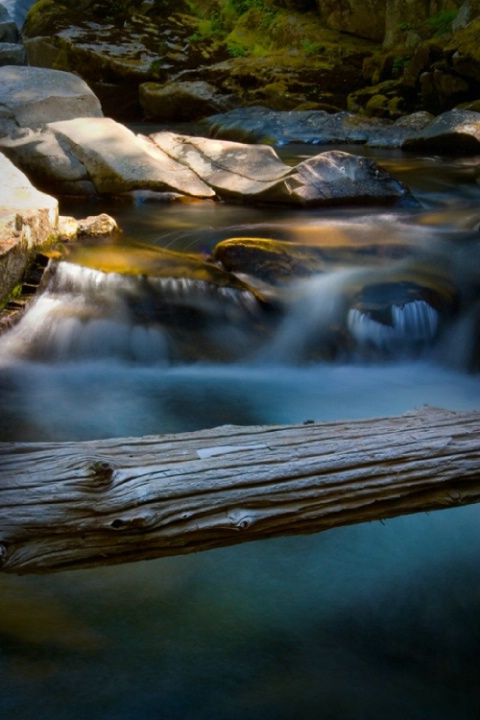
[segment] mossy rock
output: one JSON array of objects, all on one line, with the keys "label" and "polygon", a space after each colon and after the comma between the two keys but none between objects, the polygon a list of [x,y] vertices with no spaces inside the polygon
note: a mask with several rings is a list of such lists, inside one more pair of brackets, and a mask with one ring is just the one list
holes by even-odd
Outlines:
[{"label": "mossy rock", "polygon": [[480,99],[479,99],[468,102],[462,103],[457,106],[457,109],[469,110],[475,112],[480,113]]},{"label": "mossy rock", "polygon": [[64,2],[56,0],[39,0],[39,2],[35,3],[27,14],[22,31],[25,37],[50,36],[53,34],[81,21],[83,13],[79,8],[79,4],[71,2]]},{"label": "mossy rock", "polygon": [[337,226],[321,228],[299,228],[298,235],[309,239],[309,243],[250,237],[239,237],[227,239],[217,244],[212,253],[213,259],[230,272],[254,277],[273,285],[285,285],[296,279],[324,272],[355,266],[382,266],[395,260],[407,258],[415,252],[413,248],[407,244],[392,243],[359,242],[357,238],[351,238],[347,232],[340,232]]},{"label": "mossy rock", "polygon": [[347,102],[348,110],[353,113],[366,114],[374,117],[396,119],[410,110],[406,96],[408,94],[401,80],[388,80],[374,86],[368,87],[364,87],[354,92],[349,94]]},{"label": "mossy rock", "polygon": [[306,247],[287,242],[251,237],[227,239],[221,242],[214,248],[213,259],[221,264],[228,272],[250,275],[268,283],[275,285],[287,283],[296,277],[301,277],[325,270],[325,263],[321,255],[315,253],[315,248]]},{"label": "mossy rock", "polygon": [[452,59],[452,63],[455,70],[462,75],[477,82],[480,82],[480,17],[456,32],[451,41],[446,47],[446,51],[453,54]]},{"label": "mossy rock", "polygon": [[185,279],[189,281],[205,283],[219,289],[230,288],[238,291],[251,293],[258,301],[263,302],[263,298],[254,289],[231,273],[206,260],[204,256],[197,254],[177,252],[148,245],[136,244],[125,245],[118,243],[101,246],[86,244],[78,245],[69,251],[68,259],[77,264],[107,273],[112,273],[178,280]]},{"label": "mossy rock", "polygon": [[163,83],[181,77],[182,81],[204,81],[215,85],[223,95],[233,95],[239,104],[251,105],[262,104],[275,109],[292,109],[305,102],[324,103],[336,109],[346,109],[346,95],[363,85],[362,65],[365,58],[378,51],[378,45],[325,28],[319,14],[301,12],[283,7],[273,0],[258,2],[218,2],[186,0],[174,5],[159,1],[149,6],[139,0],[109,0],[103,3],[84,0],[40,0],[30,11],[24,26],[30,64],[76,72],[88,82],[100,98],[105,113],[120,119],[142,116],[137,94],[139,83],[152,81]]}]

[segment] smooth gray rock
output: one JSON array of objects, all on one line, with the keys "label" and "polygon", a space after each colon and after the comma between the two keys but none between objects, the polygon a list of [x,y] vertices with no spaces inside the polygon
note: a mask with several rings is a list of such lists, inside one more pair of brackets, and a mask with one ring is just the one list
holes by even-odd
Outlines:
[{"label": "smooth gray rock", "polygon": [[0,110],[8,111],[19,127],[38,128],[49,122],[71,119],[77,117],[99,117],[103,115],[99,100],[82,79],[71,73],[36,67],[6,66],[0,68]]},{"label": "smooth gray rock", "polygon": [[390,203],[411,197],[406,187],[370,160],[339,151],[322,153],[292,167],[282,162],[273,149],[268,146],[244,144],[205,138],[184,136],[161,131],[151,136],[157,145],[174,159],[190,168],[222,197],[256,203],[280,203],[306,207],[337,203],[345,204],[362,200],[380,203]]},{"label": "smooth gray rock", "polygon": [[332,114],[321,110],[309,111],[276,111],[258,106],[247,108],[238,108],[226,113],[214,115],[202,121],[202,125],[212,137],[233,141],[276,144],[301,143],[317,145],[336,144],[365,144],[370,146],[393,147],[400,147],[406,138],[425,125],[427,121],[424,116],[417,113],[413,114],[409,123],[403,117],[396,121],[361,116],[345,111]]},{"label": "smooth gray rock", "polygon": [[109,118],[79,118],[48,124],[47,129],[53,132],[63,147],[84,165],[90,178],[99,194],[116,194],[141,189],[160,191],[171,191],[191,196],[207,198],[214,196],[214,191],[191,170],[176,162],[163,152],[151,141],[135,134],[122,125]]},{"label": "smooth gray rock", "polygon": [[259,200],[270,193],[290,173],[290,168],[281,161],[273,148],[261,145],[253,145],[196,137],[185,136],[166,131],[153,134],[150,136],[158,147],[176,161],[191,169],[221,197]]},{"label": "smooth gray rock", "polygon": [[97,195],[96,190],[83,163],[66,147],[52,130],[47,128],[40,130],[28,130],[21,133],[17,133],[17,137],[5,137],[0,139],[0,149],[16,166],[22,170],[37,187],[59,195]]},{"label": "smooth gray rock", "polygon": [[0,45],[0,66],[21,66],[25,65],[27,58],[26,52],[23,44],[19,43],[2,42]]}]

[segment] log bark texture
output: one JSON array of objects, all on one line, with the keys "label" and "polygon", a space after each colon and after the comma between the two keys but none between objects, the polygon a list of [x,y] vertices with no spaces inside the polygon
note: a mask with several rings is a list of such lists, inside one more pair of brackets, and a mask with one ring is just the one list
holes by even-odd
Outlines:
[{"label": "log bark texture", "polygon": [[223,427],[193,433],[72,443],[0,443],[0,570],[19,573],[40,572],[95,566],[186,553],[287,534],[308,534],[343,525],[480,501],[480,413],[425,409],[398,417],[291,426]]}]

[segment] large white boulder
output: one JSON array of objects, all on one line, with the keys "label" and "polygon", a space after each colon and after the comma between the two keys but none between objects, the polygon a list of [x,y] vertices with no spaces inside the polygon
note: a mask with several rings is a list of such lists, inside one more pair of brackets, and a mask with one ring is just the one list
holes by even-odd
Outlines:
[{"label": "large white boulder", "polygon": [[99,194],[116,194],[141,189],[174,192],[204,198],[212,197],[215,193],[195,172],[172,159],[149,139],[136,135],[124,126],[109,118],[78,118],[74,120],[49,123],[46,130],[52,130],[62,144],[86,167],[89,176]]},{"label": "large white boulder", "polygon": [[23,128],[38,128],[49,122],[72,119],[78,117],[102,117],[103,114],[99,100],[82,79],[72,73],[36,67],[8,65],[0,68],[0,116],[14,121],[17,126]]}]

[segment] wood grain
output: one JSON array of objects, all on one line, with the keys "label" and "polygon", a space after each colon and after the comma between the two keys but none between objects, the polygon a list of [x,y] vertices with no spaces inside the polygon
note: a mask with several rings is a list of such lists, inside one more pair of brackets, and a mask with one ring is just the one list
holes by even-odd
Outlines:
[{"label": "wood grain", "polygon": [[0,570],[17,573],[42,572],[102,565],[180,554],[289,534],[307,534],[349,524],[480,501],[480,412],[453,412],[428,408],[397,417],[289,426],[223,427],[192,433],[69,443],[0,443]]}]

